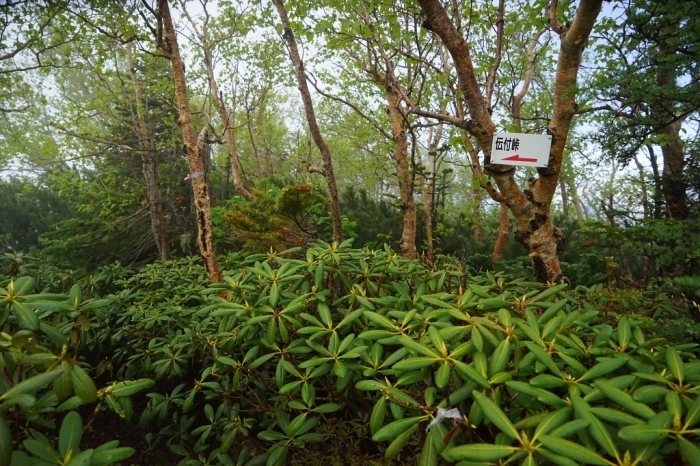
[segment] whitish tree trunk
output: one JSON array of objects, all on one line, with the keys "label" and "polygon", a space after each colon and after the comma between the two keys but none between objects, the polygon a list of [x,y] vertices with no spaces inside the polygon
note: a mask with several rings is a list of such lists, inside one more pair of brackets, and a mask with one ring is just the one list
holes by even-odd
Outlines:
[{"label": "whitish tree trunk", "polygon": [[183,62],[180,53],[175,30],[167,0],[159,0],[159,14],[164,31],[163,41],[158,45],[169,58],[173,70],[175,90],[178,103],[179,116],[178,121],[181,129],[191,177],[198,230],[197,239],[200,251],[209,280],[214,283],[219,283],[223,281],[222,273],[214,249],[212,232],[213,228],[210,211],[210,200],[208,190],[203,174],[204,169],[200,155],[195,131],[192,122]]},{"label": "whitish tree trunk", "polygon": [[273,0],[284,29],[283,35],[287,44],[290,57],[296,72],[297,84],[301,94],[307,122],[311,136],[322,156],[323,164],[323,170],[329,190],[333,240],[338,242],[342,241],[342,224],[338,192],[329,148],[322,136],[316,118],[303,64],[293,32],[291,28],[286,8],[282,0]]},{"label": "whitish tree trunk", "polygon": [[533,180],[529,189],[524,191],[516,183],[513,167],[490,164],[490,148],[495,129],[477,81],[472,62],[469,45],[450,19],[440,0],[419,0],[420,6],[430,27],[440,38],[452,57],[458,78],[458,84],[468,108],[470,119],[466,124],[469,131],[475,138],[485,155],[485,169],[494,179],[498,188],[498,194],[492,189],[488,192],[500,202],[505,202],[515,217],[517,226],[516,239],[528,249],[536,281],[561,283],[567,281],[561,270],[558,255],[563,245],[563,235],[560,229],[554,227],[551,222],[550,212],[551,202],[557,186],[565,145],[577,106],[575,101],[577,80],[583,50],[601,8],[602,0],[581,0],[570,26],[563,26],[557,23],[555,15],[549,15],[552,28],[562,37],[556,73],[553,112],[549,127],[552,140],[547,168],[538,169],[539,177]]},{"label": "whitish tree trunk", "polygon": [[154,136],[149,130],[146,122],[145,113],[146,109],[145,100],[134,68],[132,47],[129,43],[125,49],[127,65],[131,79],[135,96],[136,124],[138,130],[139,144],[141,151],[142,169],[147,192],[151,229],[160,259],[165,261],[169,254],[169,245],[166,237],[162,198],[160,188],[157,159]]},{"label": "whitish tree trunk", "polygon": [[569,200],[567,190],[566,183],[564,177],[560,175],[559,186],[562,202],[563,218],[568,219]]}]

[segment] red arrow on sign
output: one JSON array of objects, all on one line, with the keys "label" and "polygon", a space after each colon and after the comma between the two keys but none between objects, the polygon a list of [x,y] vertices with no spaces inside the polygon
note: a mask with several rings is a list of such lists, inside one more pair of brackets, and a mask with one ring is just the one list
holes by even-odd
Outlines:
[{"label": "red arrow on sign", "polygon": [[503,160],[507,161],[526,162],[535,162],[539,161],[535,158],[528,158],[522,157],[518,154],[508,157],[504,158]]}]

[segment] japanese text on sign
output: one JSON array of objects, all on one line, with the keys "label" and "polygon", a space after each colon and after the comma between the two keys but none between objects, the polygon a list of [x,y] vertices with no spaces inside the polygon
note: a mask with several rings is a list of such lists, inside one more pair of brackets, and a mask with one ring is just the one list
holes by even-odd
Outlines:
[{"label": "japanese text on sign", "polygon": [[498,136],[496,139],[496,150],[503,150],[507,151],[514,150],[518,150],[520,146],[519,138],[515,137],[514,138],[506,137],[502,137]]}]

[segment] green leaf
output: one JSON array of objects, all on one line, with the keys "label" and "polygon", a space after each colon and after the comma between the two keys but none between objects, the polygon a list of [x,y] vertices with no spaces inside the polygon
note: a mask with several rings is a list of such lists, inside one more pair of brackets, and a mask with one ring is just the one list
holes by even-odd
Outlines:
[{"label": "green leaf", "polygon": [[438,369],[435,374],[435,383],[438,388],[442,388],[446,387],[449,383],[450,379],[451,369],[450,362],[444,361]]},{"label": "green leaf", "polygon": [[619,432],[620,438],[631,443],[638,444],[644,444],[655,443],[669,436],[670,430],[651,426],[644,424],[636,424],[623,427]]},{"label": "green leaf", "polygon": [[537,426],[532,438],[532,442],[540,435],[547,434],[566,422],[570,417],[572,413],[572,409],[568,407],[562,408],[547,415]]},{"label": "green leaf", "polygon": [[683,455],[689,466],[700,466],[700,449],[697,445],[690,442],[684,438],[680,437],[678,439],[678,444]]},{"label": "green leaf", "polygon": [[282,466],[286,459],[288,452],[288,446],[280,444],[276,444],[268,451],[268,455],[266,463],[266,466]]},{"label": "green leaf", "polygon": [[10,466],[11,460],[12,458],[13,444],[11,432],[8,424],[4,417],[0,413],[0,466]]},{"label": "green leaf", "polygon": [[646,385],[635,390],[632,396],[637,401],[647,404],[654,403],[662,400],[669,391],[669,390],[664,387],[655,385]]},{"label": "green leaf", "polygon": [[532,353],[536,356],[539,361],[543,364],[553,373],[558,376],[564,378],[560,370],[554,361],[548,353],[544,351],[541,347],[536,344],[532,342],[526,341],[524,343]]},{"label": "green leaf", "polygon": [[80,415],[74,411],[70,411],[64,418],[60,429],[58,443],[58,449],[59,453],[64,460],[70,456],[72,457],[73,453],[78,450],[82,434],[82,421]]},{"label": "green leaf", "polygon": [[491,388],[490,382],[483,377],[472,367],[460,361],[454,361],[455,367],[459,372],[483,388]]},{"label": "green leaf", "polygon": [[627,413],[610,408],[600,407],[593,407],[589,409],[594,415],[603,420],[616,424],[625,426],[628,425],[641,424],[645,422]]},{"label": "green leaf", "polygon": [[54,464],[61,464],[61,459],[58,453],[46,442],[34,439],[28,439],[23,441],[23,445],[26,451],[30,452],[34,455],[44,460]]},{"label": "green leaf", "polygon": [[619,320],[617,329],[618,331],[618,341],[619,345],[623,348],[627,347],[630,341],[631,333],[631,328],[627,317],[623,317]]},{"label": "green leaf", "polygon": [[696,396],[694,401],[688,410],[686,417],[686,422],[683,429],[688,429],[700,420],[700,396]]},{"label": "green leaf", "polygon": [[132,456],[136,451],[130,447],[120,447],[118,448],[112,448],[100,451],[99,449],[96,449],[92,457],[91,466],[99,466],[108,465],[122,461]]},{"label": "green leaf", "polygon": [[75,394],[82,400],[89,403],[94,402],[97,398],[97,390],[95,384],[85,371],[80,366],[76,365],[72,367],[71,378]]},{"label": "green leaf", "polygon": [[435,357],[411,357],[398,362],[391,367],[394,369],[400,371],[412,371],[424,368],[429,366],[439,361],[439,359]]},{"label": "green leaf", "polygon": [[440,355],[427,347],[416,342],[410,338],[403,335],[399,340],[399,341],[403,346],[418,353],[428,357],[439,358]]},{"label": "green leaf", "polygon": [[374,406],[371,414],[370,421],[370,431],[373,436],[378,432],[382,425],[387,411],[386,406],[386,397],[382,396],[377,400]]},{"label": "green leaf", "polygon": [[569,285],[567,284],[558,284],[544,290],[529,300],[534,303],[539,302],[543,302],[548,298],[555,295],[561,291],[565,290]]},{"label": "green leaf", "polygon": [[558,454],[584,464],[589,464],[605,466],[610,464],[600,455],[576,443],[570,441],[547,435],[542,435],[540,438],[540,442],[548,449]]},{"label": "green leaf", "polygon": [[430,435],[426,436],[417,466],[437,466],[438,462],[438,454],[437,449]]},{"label": "green leaf", "polygon": [[509,341],[507,338],[500,342],[489,358],[488,371],[490,377],[505,370],[510,359],[511,351],[511,346]]},{"label": "green leaf", "polygon": [[63,369],[59,369],[36,375],[25,380],[17,384],[0,396],[0,401],[2,401],[24,393],[34,393],[50,384],[63,373]]},{"label": "green leaf", "polygon": [[421,421],[425,417],[410,417],[395,421],[383,427],[372,436],[372,440],[376,442],[381,442],[394,439]]},{"label": "green leaf", "polygon": [[619,453],[615,442],[606,426],[594,415],[592,414],[590,406],[578,395],[570,396],[571,403],[577,415],[582,419],[589,421],[590,424],[588,430],[597,443],[611,456],[618,457]]},{"label": "green leaf", "polygon": [[559,438],[567,438],[583,429],[584,429],[590,425],[590,421],[583,419],[576,419],[562,425],[555,429],[551,432],[551,436]]},{"label": "green leaf", "polygon": [[368,391],[372,391],[381,390],[387,387],[387,384],[374,380],[361,380],[356,383],[355,388],[359,390]]},{"label": "green leaf", "polygon": [[320,405],[313,409],[311,410],[314,412],[323,414],[335,412],[341,409],[341,405],[334,403],[326,403]]},{"label": "green leaf", "polygon": [[680,357],[675,349],[669,346],[666,350],[666,359],[667,365],[669,369],[675,378],[681,384],[685,376],[683,363]]},{"label": "green leaf", "polygon": [[595,381],[595,386],[604,394],[609,398],[623,407],[632,413],[637,415],[645,419],[650,419],[656,414],[652,409],[645,405],[636,401],[627,393],[615,387],[609,382],[602,380]]},{"label": "green leaf", "polygon": [[411,438],[415,432],[419,428],[418,424],[414,424],[414,425],[404,432],[395,438],[386,450],[385,455],[386,458],[391,458],[397,455]]},{"label": "green leaf", "polygon": [[490,398],[480,392],[475,390],[472,395],[479,405],[487,418],[504,433],[515,439],[519,438],[518,432],[505,414]]},{"label": "green leaf", "polygon": [[114,385],[111,389],[110,392],[113,396],[118,397],[123,397],[132,395],[142,390],[152,387],[155,383],[152,379],[139,379],[138,380],[119,382]]},{"label": "green leaf", "polygon": [[450,460],[455,461],[465,460],[469,461],[488,462],[509,456],[515,451],[515,448],[505,445],[496,445],[481,443],[473,444],[463,445],[449,449],[444,453]]},{"label": "green leaf", "polygon": [[30,308],[25,304],[20,302],[15,301],[12,305],[13,312],[19,323],[20,327],[31,330],[38,330],[40,327],[40,323],[35,311]]},{"label": "green leaf", "polygon": [[91,464],[93,455],[95,450],[89,449],[82,452],[75,456],[68,462],[66,466],[88,466]]},{"label": "green leaf", "polygon": [[578,380],[578,382],[593,379],[597,379],[621,367],[626,364],[629,358],[625,357],[618,357],[603,361],[592,367],[581,376]]}]

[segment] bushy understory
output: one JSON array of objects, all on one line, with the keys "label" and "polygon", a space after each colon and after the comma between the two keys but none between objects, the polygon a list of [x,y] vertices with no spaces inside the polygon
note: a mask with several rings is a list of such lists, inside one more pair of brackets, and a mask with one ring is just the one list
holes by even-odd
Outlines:
[{"label": "bushy understory", "polygon": [[569,289],[508,278],[502,274],[464,275],[459,262],[444,258],[431,270],[388,249],[375,251],[319,242],[309,249],[229,258],[225,284],[211,285],[197,259],[159,262],[132,273],[115,264],[73,284],[69,276],[27,266],[15,268],[0,284],[0,370],[0,465],[48,464],[97,465],[121,461],[157,464],[153,456],[135,455],[133,449],[110,442],[101,446],[80,442],[81,434],[105,427],[91,421],[104,410],[110,410],[140,429],[152,450],[170,451],[180,464],[262,465],[301,464],[480,464],[567,465],[700,464],[700,366],[696,344],[646,337],[643,328],[659,309],[635,309],[634,318],[609,307],[603,287]]}]

